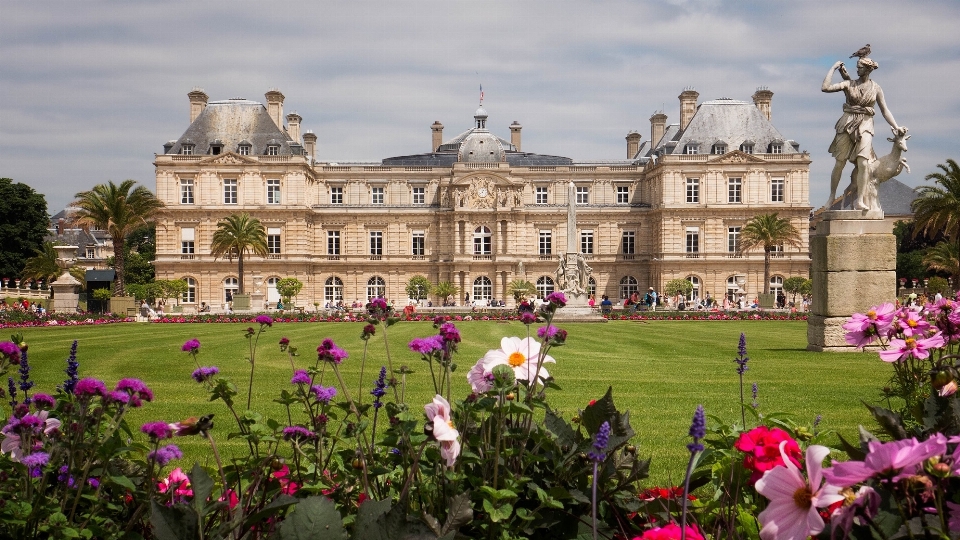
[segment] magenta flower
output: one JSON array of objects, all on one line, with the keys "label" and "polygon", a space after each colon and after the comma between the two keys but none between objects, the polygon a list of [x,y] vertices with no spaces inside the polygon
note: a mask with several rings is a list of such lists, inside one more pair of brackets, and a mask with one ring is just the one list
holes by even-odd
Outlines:
[{"label": "magenta flower", "polygon": [[196,382],[201,383],[205,382],[209,380],[215,375],[219,373],[219,369],[213,365],[208,367],[201,367],[196,370],[192,373],[192,377]]},{"label": "magenta flower", "polygon": [[34,407],[39,410],[50,409],[54,409],[56,403],[55,399],[51,396],[47,394],[43,393],[38,393],[33,395],[32,399]]},{"label": "magenta flower", "polygon": [[295,371],[295,373],[291,380],[291,384],[309,384],[313,381],[310,376],[306,370],[300,369]]},{"label": "magenta flower", "polygon": [[325,387],[321,385],[315,385],[310,388],[318,401],[324,403],[328,403],[336,396],[337,392],[336,387]]},{"label": "magenta flower", "polygon": [[443,351],[443,337],[440,335],[435,335],[424,338],[416,338],[410,341],[408,345],[410,350],[424,355],[428,355],[436,351]]},{"label": "magenta flower", "polygon": [[833,462],[832,467],[824,470],[824,475],[830,483],[842,487],[852,486],[876,475],[897,475],[897,478],[910,476],[916,473],[923,462],[932,457],[942,455],[946,450],[947,440],[944,435],[938,433],[921,443],[914,438],[883,443],[878,441],[869,441],[868,446],[868,453],[863,461]]},{"label": "magenta flower", "polygon": [[133,378],[126,378],[120,380],[115,387],[115,391],[121,392],[125,392],[136,398],[137,406],[139,406],[139,400],[141,399],[150,402],[155,398],[153,393],[142,380]]},{"label": "magenta flower", "polygon": [[318,360],[332,362],[336,364],[339,364],[348,357],[348,353],[336,346],[332,339],[328,338],[325,338],[317,349],[318,356]]},{"label": "magenta flower", "polygon": [[0,353],[9,360],[11,364],[20,364],[21,352],[19,347],[17,344],[10,341],[0,342]]},{"label": "magenta flower", "polygon": [[153,440],[159,440],[172,438],[173,434],[173,429],[170,424],[163,422],[150,422],[142,425],[141,427],[141,431],[149,436]]},{"label": "magenta flower", "polygon": [[560,308],[564,307],[567,303],[567,299],[563,292],[554,292],[549,294],[545,298],[545,302],[553,304]]},{"label": "magenta flower", "polygon": [[194,353],[198,352],[200,346],[200,342],[196,337],[185,342],[182,346],[181,350],[184,352]]},{"label": "magenta flower", "polygon": [[286,440],[294,440],[307,441],[317,438],[316,434],[308,429],[300,426],[290,426],[283,429],[283,438]]},{"label": "magenta flower", "polygon": [[930,349],[940,348],[944,346],[946,342],[941,333],[938,332],[931,337],[923,339],[918,339],[914,337],[909,337],[904,340],[898,339],[892,339],[890,342],[890,349],[879,351],[880,359],[886,362],[897,362],[905,360],[912,357],[922,361],[930,356]]},{"label": "magenta flower", "polygon": [[519,317],[520,322],[526,325],[532,324],[536,322],[536,315],[529,311],[523,311]]},{"label": "magenta flower", "polygon": [[461,343],[461,336],[459,331],[453,323],[443,323],[439,329],[439,334],[445,342],[457,343]]},{"label": "magenta flower", "polygon": [[148,460],[154,460],[161,468],[174,459],[179,459],[183,457],[182,452],[177,445],[170,444],[159,448],[157,450],[149,452],[147,456]]},{"label": "magenta flower", "polygon": [[924,336],[931,325],[919,313],[911,310],[904,310],[896,317],[896,323],[905,336],[909,337],[916,336]]},{"label": "magenta flower", "polygon": [[886,303],[873,307],[865,314],[856,313],[842,326],[848,333],[845,338],[847,342],[860,348],[872,342],[879,336],[886,336],[891,329],[896,312],[894,304],[890,303]]},{"label": "magenta flower", "polygon": [[79,397],[105,396],[107,392],[104,382],[100,380],[92,378],[84,378],[76,383],[74,390],[74,394]]},{"label": "magenta flower", "polygon": [[270,316],[266,315],[259,315],[253,320],[257,323],[271,327],[274,321]]},{"label": "magenta flower", "polygon": [[537,335],[540,339],[556,345],[563,344],[565,341],[567,336],[567,332],[555,326],[551,325],[550,326],[542,327],[537,330]]}]

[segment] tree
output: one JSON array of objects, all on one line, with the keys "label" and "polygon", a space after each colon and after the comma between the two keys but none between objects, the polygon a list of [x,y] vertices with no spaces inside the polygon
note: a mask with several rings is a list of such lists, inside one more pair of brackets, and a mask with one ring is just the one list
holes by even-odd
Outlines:
[{"label": "tree", "polygon": [[426,298],[431,290],[433,289],[433,285],[424,275],[414,275],[409,280],[405,288],[408,298],[416,300],[418,302]]},{"label": "tree", "polygon": [[799,276],[793,276],[785,280],[783,284],[783,288],[786,293],[792,294],[792,302],[796,302],[796,296],[799,294],[803,295],[806,284],[809,279]]},{"label": "tree", "polygon": [[960,264],[960,258],[958,258],[958,246],[951,242],[943,241],[930,248],[924,253],[922,261],[929,269],[935,272],[942,272],[952,276],[956,276],[960,270],[957,265]]},{"label": "tree", "polygon": [[71,205],[77,209],[72,217],[75,222],[84,227],[93,226],[107,231],[113,241],[114,267],[116,271],[116,280],[114,286],[114,295],[119,296],[125,295],[125,286],[126,238],[134,229],[145,224],[154,217],[163,206],[162,202],[144,186],[135,186],[136,181],[128,179],[118,185],[111,181],[106,184],[95,185],[93,189],[75,194],[76,199]]},{"label": "tree", "polygon": [[265,257],[268,253],[265,229],[259,220],[246,213],[229,215],[217,223],[217,229],[212,236],[211,253],[215,258],[226,256],[230,262],[235,255],[238,259],[238,289],[240,294],[244,294],[244,274],[243,267],[244,255],[248,252]]},{"label": "tree", "polygon": [[769,294],[770,288],[770,266],[771,252],[778,246],[788,244],[798,248],[802,242],[799,230],[791,224],[788,218],[779,218],[777,213],[757,215],[741,227],[740,241],[737,253],[742,255],[746,251],[759,247],[764,249],[764,293]]},{"label": "tree", "polygon": [[672,297],[680,293],[685,297],[689,296],[693,289],[693,283],[689,280],[685,278],[678,278],[672,280],[665,285],[664,291],[667,295]]},{"label": "tree", "polygon": [[[960,168],[954,160],[948,159],[946,165],[940,164],[936,165],[943,172],[927,174],[925,180],[933,180],[936,185],[924,185],[917,188],[918,197],[910,204],[914,214],[914,237],[921,234],[928,237],[943,232],[959,250],[954,253],[960,252]],[[960,265],[954,267],[953,275],[954,283],[960,283]]]},{"label": "tree", "polygon": [[27,259],[35,255],[35,251],[43,249],[44,236],[48,234],[49,219],[45,198],[26,184],[15,183],[9,178],[0,178],[0,237],[4,246],[0,250],[0,277],[13,277],[21,275]]},{"label": "tree", "polygon": [[303,283],[295,278],[289,277],[278,280],[276,284],[276,290],[280,295],[285,305],[290,303],[290,299],[297,296],[303,287]]},{"label": "tree", "polygon": [[182,279],[176,280],[163,280],[157,281],[162,298],[175,298],[178,306],[182,297],[188,290],[189,286],[188,283]]},{"label": "tree", "polygon": [[[35,250],[35,255],[25,261],[25,265],[20,277],[24,280],[45,280],[48,284],[58,277],[64,272],[56,265],[57,254],[54,248],[54,243],[48,241],[43,243],[42,249]],[[75,266],[70,268],[70,274],[82,284],[85,280],[85,269]]]},{"label": "tree", "polygon": [[438,283],[433,287],[432,291],[438,298],[441,304],[445,303],[448,297],[456,297],[461,290],[450,282],[443,281]]},{"label": "tree", "polygon": [[507,293],[513,296],[514,299],[518,304],[528,297],[536,296],[537,292],[535,285],[530,281],[522,279],[518,279],[509,283],[507,289]]},{"label": "tree", "polygon": [[928,280],[927,289],[927,295],[933,295],[939,292],[943,296],[948,297],[952,295],[952,292],[948,282],[946,279],[938,276],[934,276]]}]

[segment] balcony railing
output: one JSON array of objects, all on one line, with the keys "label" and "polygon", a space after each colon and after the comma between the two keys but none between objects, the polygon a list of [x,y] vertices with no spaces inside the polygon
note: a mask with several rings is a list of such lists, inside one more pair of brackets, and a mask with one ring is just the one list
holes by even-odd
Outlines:
[{"label": "balcony railing", "polygon": [[423,255],[412,255],[411,258],[413,260],[425,260],[425,256]]},{"label": "balcony railing", "polygon": [[268,254],[267,258],[271,260],[277,260],[281,259],[281,254]]},{"label": "balcony railing", "polygon": [[327,258],[327,260],[340,260],[340,256],[338,255],[328,255]]},{"label": "balcony railing", "polygon": [[195,256],[194,254],[181,254],[181,260],[192,260],[196,257]]},{"label": "balcony railing", "polygon": [[382,255],[370,255],[368,260],[372,260],[377,261],[382,260]]},{"label": "balcony railing", "polygon": [[477,254],[473,255],[473,260],[478,261],[489,261],[493,259],[492,255],[486,254]]},{"label": "balcony railing", "polygon": [[543,254],[539,255],[538,260],[543,261],[548,261],[553,259],[553,255],[551,254]]}]

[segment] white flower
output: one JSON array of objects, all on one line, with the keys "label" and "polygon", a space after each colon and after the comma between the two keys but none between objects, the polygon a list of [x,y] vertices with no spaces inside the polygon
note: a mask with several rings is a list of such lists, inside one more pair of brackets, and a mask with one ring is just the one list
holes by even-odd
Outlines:
[{"label": "white flower", "polygon": [[[501,341],[501,349],[488,351],[480,360],[482,364],[484,374],[491,373],[494,367],[501,364],[508,365],[513,368],[516,379],[530,382],[534,380],[538,382],[549,377],[548,371],[541,366],[538,374],[537,371],[541,347],[540,342],[532,338],[504,337]],[[543,363],[554,363],[557,361],[549,355],[544,355]]]},{"label": "white flower", "polygon": [[460,452],[461,446],[458,440],[459,432],[454,428],[451,416],[451,410],[449,402],[440,395],[436,395],[431,403],[425,405],[425,411],[427,418],[433,425],[433,436],[440,444],[440,454],[446,461],[446,466],[453,467]]}]

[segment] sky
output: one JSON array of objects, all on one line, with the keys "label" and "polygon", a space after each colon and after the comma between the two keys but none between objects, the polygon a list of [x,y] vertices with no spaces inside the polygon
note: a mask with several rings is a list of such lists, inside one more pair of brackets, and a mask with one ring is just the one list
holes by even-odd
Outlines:
[{"label": "sky", "polygon": [[[948,158],[960,159],[960,2],[955,0],[891,1],[550,0],[249,2],[245,1],[0,1],[0,175],[28,184],[46,197],[51,214],[65,207],[77,193],[109,180],[133,179],[155,190],[153,159],[165,141],[179,138],[189,125],[188,92],[199,86],[214,100],[242,97],[264,103],[264,93],[276,87],[285,94],[284,112],[302,115],[302,128],[318,134],[317,158],[326,162],[369,161],[430,151],[432,122],[441,121],[447,139],[471,127],[482,83],[491,131],[509,141],[509,123],[521,123],[524,151],[571,157],[579,161],[625,159],[628,132],[650,137],[649,116],[662,109],[671,123],[679,121],[679,93],[688,87],[699,91],[701,101],[724,97],[748,101],[759,86],[773,90],[772,120],[783,136],[811,154],[811,206],[825,203],[833,160],[827,151],[843,102],[842,94],[824,94],[819,89],[828,68],[867,44],[880,68],[873,73],[897,122],[910,129],[907,158],[912,171],[897,178],[914,187]],[[887,154],[889,129],[877,115],[877,153]]]}]

